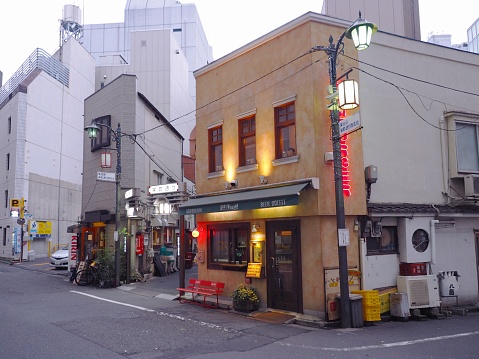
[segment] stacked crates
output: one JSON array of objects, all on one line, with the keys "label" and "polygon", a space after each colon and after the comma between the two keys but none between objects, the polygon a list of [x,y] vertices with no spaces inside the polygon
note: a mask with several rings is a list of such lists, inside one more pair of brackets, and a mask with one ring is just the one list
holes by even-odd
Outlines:
[{"label": "stacked crates", "polygon": [[355,294],[360,294],[363,298],[362,304],[363,308],[363,317],[364,321],[368,322],[381,321],[380,314],[381,307],[378,290],[355,290],[350,293]]}]

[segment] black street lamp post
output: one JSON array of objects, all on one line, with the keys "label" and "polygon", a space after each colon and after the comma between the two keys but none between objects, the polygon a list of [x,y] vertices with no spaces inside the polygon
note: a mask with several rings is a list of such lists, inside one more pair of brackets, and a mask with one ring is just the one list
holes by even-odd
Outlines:
[{"label": "black street lamp post", "polygon": [[90,139],[96,138],[100,128],[97,126],[102,126],[107,128],[113,136],[113,140],[116,144],[117,157],[115,179],[116,184],[115,215],[115,232],[114,236],[115,248],[115,256],[114,260],[115,274],[115,281],[114,286],[116,287],[120,285],[120,240],[119,236],[121,217],[120,209],[121,197],[121,174],[122,170],[121,163],[121,128],[119,122],[116,131],[106,124],[96,123],[92,121],[92,123],[84,128],[87,132]]},{"label": "black street lamp post", "polygon": [[346,229],[342,173],[342,162],[340,146],[340,137],[337,86],[337,78],[336,71],[338,54],[342,51],[344,46],[343,41],[345,35],[348,38],[353,39],[356,49],[361,50],[366,49],[370,43],[371,35],[377,30],[377,26],[360,18],[362,13],[359,13],[359,17],[354,24],[349,27],[340,37],[336,45],[333,42],[332,36],[329,37],[329,47],[319,46],[314,47],[312,51],[324,51],[328,54],[330,85],[333,94],[330,106],[330,117],[332,129],[333,158],[334,168],[335,193],[336,213],[338,236],[338,248],[339,270],[340,284],[341,328],[351,328],[351,316],[349,292],[348,273],[347,244],[341,243],[342,235]]}]

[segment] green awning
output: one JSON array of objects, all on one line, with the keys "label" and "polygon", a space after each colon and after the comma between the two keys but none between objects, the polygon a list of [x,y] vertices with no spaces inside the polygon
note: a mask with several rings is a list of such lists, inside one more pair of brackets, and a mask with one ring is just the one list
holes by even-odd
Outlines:
[{"label": "green awning", "polygon": [[202,197],[192,198],[183,204],[179,206],[179,215],[198,214],[217,212],[238,211],[265,208],[272,208],[299,204],[299,197],[300,191],[310,184],[304,183],[277,187],[239,192],[229,194],[215,195]]}]

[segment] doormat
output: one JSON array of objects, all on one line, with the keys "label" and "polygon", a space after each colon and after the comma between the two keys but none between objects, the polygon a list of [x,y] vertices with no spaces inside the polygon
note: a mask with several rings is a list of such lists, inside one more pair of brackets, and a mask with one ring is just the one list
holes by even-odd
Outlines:
[{"label": "doormat", "polygon": [[282,324],[296,317],[293,315],[287,314],[279,312],[270,311],[268,312],[258,313],[253,315],[254,318],[258,320],[270,323],[278,324]]}]

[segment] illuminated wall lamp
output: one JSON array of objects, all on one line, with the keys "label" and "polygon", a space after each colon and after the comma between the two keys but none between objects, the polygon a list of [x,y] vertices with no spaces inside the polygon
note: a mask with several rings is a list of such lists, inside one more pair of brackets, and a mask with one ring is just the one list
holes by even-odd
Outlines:
[{"label": "illuminated wall lamp", "polygon": [[344,110],[354,109],[359,106],[359,102],[358,83],[354,80],[346,79],[338,84],[339,107]]},{"label": "illuminated wall lamp", "polygon": [[107,152],[102,152],[101,155],[101,167],[104,168],[111,168],[111,153]]},{"label": "illuminated wall lamp", "polygon": [[256,233],[260,227],[261,226],[257,224],[253,224],[252,227],[251,233]]},{"label": "illuminated wall lamp", "polygon": [[197,228],[195,227],[192,232],[193,233],[191,233],[194,238],[198,238],[200,233],[199,232]]}]

